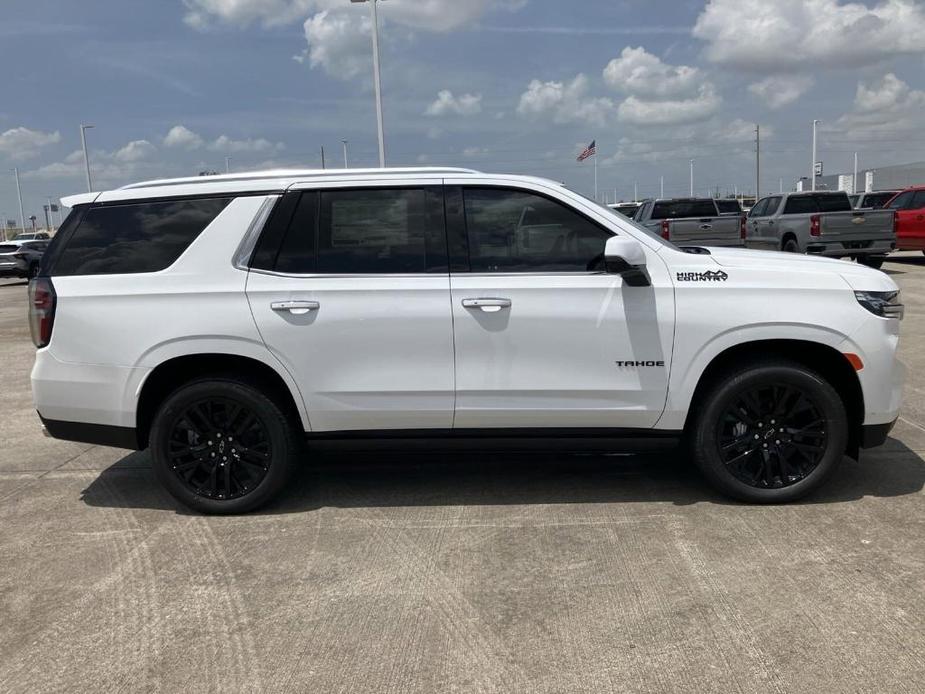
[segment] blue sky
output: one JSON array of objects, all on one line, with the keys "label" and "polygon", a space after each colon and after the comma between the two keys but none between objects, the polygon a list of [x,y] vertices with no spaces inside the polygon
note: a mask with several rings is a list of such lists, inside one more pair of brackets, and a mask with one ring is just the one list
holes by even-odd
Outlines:
[{"label": "blue sky", "polygon": [[[782,177],[787,188],[810,168],[810,121],[821,118],[819,157],[829,172],[849,170],[856,150],[864,167],[925,159],[921,115],[925,106],[925,6],[911,0],[885,0],[849,3],[838,0],[581,0],[385,0],[380,6],[388,162],[393,165],[460,165],[549,176],[589,194],[592,190],[592,164],[576,164],[575,155],[592,139],[597,139],[601,196],[631,198],[635,181],[642,196],[656,194],[663,176],[666,194],[687,194],[690,158],[695,159],[695,190],[755,190],[754,123],[762,124],[762,189],[776,190]],[[377,159],[370,65],[369,6],[340,0],[81,0],[5,0],[0,11],[0,42],[5,56],[0,107],[0,158],[4,172],[20,168],[27,213],[40,215],[44,199],[84,190],[78,124],[96,124],[88,134],[96,189],[154,177],[194,174],[203,169],[224,169],[226,155],[236,170],[273,166],[319,166],[322,144],[330,166],[342,166],[341,139],[349,140],[351,166],[374,165]],[[5,220],[18,217],[12,173],[0,179],[0,212]]]}]

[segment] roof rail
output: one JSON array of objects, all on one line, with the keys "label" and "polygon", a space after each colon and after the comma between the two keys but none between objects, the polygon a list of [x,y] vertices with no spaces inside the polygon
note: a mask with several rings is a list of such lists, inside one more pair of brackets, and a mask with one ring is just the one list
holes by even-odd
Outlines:
[{"label": "roof rail", "polygon": [[127,190],[183,184],[204,184],[220,182],[228,183],[278,179],[301,178],[315,178],[374,174],[378,175],[437,174],[476,174],[481,172],[472,169],[451,167],[408,167],[402,168],[331,169],[285,169],[214,175],[151,180],[130,184],[122,187],[118,190]]}]

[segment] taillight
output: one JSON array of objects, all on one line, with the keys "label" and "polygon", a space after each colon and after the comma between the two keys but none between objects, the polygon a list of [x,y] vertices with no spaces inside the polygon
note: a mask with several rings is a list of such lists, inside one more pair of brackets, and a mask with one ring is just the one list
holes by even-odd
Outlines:
[{"label": "taillight", "polygon": [[666,240],[669,240],[670,234],[670,225],[668,220],[662,220],[661,225],[661,237]]},{"label": "taillight", "polygon": [[819,215],[813,214],[810,218],[810,235],[817,237],[821,235],[821,221]]},{"label": "taillight", "polygon": [[744,215],[740,217],[740,239],[745,241],[747,237],[747,221]]},{"label": "taillight", "polygon": [[29,320],[32,339],[37,348],[42,348],[49,344],[51,337],[56,305],[56,294],[50,278],[35,278],[29,282]]}]

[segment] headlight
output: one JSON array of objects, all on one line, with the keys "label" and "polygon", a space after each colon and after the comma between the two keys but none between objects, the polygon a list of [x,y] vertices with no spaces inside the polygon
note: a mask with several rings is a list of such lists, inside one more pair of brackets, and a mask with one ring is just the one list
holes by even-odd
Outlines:
[{"label": "headlight", "polygon": [[875,315],[886,318],[894,318],[900,320],[904,317],[904,307],[901,301],[900,291],[856,291],[855,296],[859,304]]}]

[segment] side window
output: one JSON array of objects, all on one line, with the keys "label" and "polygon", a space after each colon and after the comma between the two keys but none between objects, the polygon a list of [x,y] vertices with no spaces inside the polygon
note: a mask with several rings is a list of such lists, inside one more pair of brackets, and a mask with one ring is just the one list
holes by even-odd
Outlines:
[{"label": "side window", "polygon": [[773,196],[769,198],[768,197],[766,206],[763,212],[763,216],[770,216],[774,215],[777,211],[779,206],[782,199],[780,196]]},{"label": "side window", "polygon": [[750,219],[751,218],[760,217],[764,215],[768,204],[769,199],[765,198],[756,203],[754,207],[750,210],[748,215]]},{"label": "side window", "polygon": [[169,267],[230,202],[232,197],[163,201],[96,206],[88,209],[72,234],[57,253],[51,272],[55,275],[88,275],[155,272]]},{"label": "side window", "polygon": [[900,209],[898,210],[912,209],[913,199],[915,195],[915,191],[906,191],[895,197],[888,206],[889,209]]},{"label": "side window", "polygon": [[920,209],[925,208],[925,190],[919,190],[921,191],[916,191],[912,202],[911,209]]},{"label": "side window", "polygon": [[792,214],[800,214],[815,213],[819,211],[818,206],[814,197],[807,195],[801,195],[788,198],[783,214],[787,215]]},{"label": "side window", "polygon": [[330,190],[302,193],[274,264],[275,271],[294,274],[395,274],[437,272],[448,272],[448,265],[442,196],[439,189],[397,189],[366,188],[346,190]]},{"label": "side window", "polygon": [[466,188],[464,192],[466,221],[469,244],[470,266],[472,272],[580,272],[597,270],[603,266],[604,246],[611,233],[598,226],[567,206],[542,196],[524,191],[496,188]]}]

